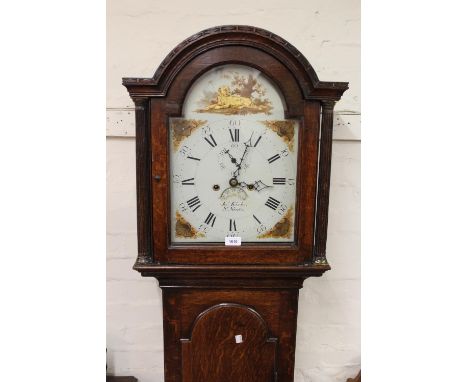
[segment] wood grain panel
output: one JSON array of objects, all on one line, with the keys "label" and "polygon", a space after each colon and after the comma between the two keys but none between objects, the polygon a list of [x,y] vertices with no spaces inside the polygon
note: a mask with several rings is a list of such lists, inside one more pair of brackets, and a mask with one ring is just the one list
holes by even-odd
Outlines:
[{"label": "wood grain panel", "polygon": [[246,382],[272,382],[275,378],[276,366],[275,362],[276,344],[276,338],[269,338],[266,324],[260,315],[251,308],[243,305],[228,303],[223,303],[211,307],[200,314],[194,323],[190,339],[181,339],[182,348],[183,382],[194,382],[198,381],[211,382],[227,381]]}]

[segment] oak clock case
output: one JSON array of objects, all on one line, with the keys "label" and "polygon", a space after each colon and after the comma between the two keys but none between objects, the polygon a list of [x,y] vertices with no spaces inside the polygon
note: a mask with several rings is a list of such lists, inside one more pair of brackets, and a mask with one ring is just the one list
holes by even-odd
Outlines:
[{"label": "oak clock case", "polygon": [[[165,382],[271,381],[290,382],[294,381],[294,358],[299,290],[305,278],[320,276],[330,268],[326,259],[326,247],[333,113],[334,104],[347,88],[347,83],[319,81],[311,65],[297,49],[277,35],[259,28],[244,26],[221,26],[202,31],[179,44],[165,59],[151,78],[124,78],[123,82],[135,103],[136,125],[138,256],[134,268],[146,277],[156,277],[163,292]],[[231,238],[241,238],[239,246],[224,245]]]}]

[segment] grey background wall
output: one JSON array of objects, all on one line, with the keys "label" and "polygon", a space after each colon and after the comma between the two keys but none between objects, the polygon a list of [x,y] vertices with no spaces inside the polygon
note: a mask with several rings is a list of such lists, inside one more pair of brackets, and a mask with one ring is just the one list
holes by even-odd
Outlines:
[{"label": "grey background wall", "polygon": [[333,269],[321,278],[307,280],[300,294],[296,359],[296,382],[341,382],[354,375],[360,369],[360,2],[356,0],[250,1],[221,2],[212,0],[187,1],[111,0],[107,2],[107,347],[108,373],[134,375],[142,382],[163,382],[163,351],[161,293],[156,280],[142,278],[131,268],[137,253],[136,232],[136,215],[134,113],[133,104],[121,82],[122,77],[151,77],[159,64],[170,50],[187,37],[205,28],[223,24],[244,24],[257,26],[271,31],[286,39],[302,52],[313,66],[322,81],[350,81],[350,88],[336,107],[335,130],[333,149],[328,248],[328,257]]}]

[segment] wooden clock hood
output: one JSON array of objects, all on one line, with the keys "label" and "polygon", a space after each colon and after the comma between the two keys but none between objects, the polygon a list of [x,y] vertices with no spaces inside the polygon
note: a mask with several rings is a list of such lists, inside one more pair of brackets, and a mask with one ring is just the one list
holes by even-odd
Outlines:
[{"label": "wooden clock hood", "polygon": [[[266,30],[250,26],[228,25],[204,30],[188,38],[171,51],[159,66],[152,78],[123,78],[124,83],[136,105],[137,194],[138,236],[138,257],[134,268],[146,276],[171,275],[181,272],[187,276],[203,269],[207,276],[212,273],[248,271],[243,265],[254,264],[262,269],[249,268],[249,272],[284,272],[288,274],[319,275],[330,268],[326,260],[326,246],[333,117],[334,104],[348,87],[348,82],[320,82],[314,69],[304,56],[292,45],[280,37]],[[152,134],[151,124],[164,113],[160,123],[164,124],[168,116],[180,116],[184,98],[194,81],[213,67],[233,63],[251,66],[260,70],[271,79],[283,94],[286,106],[285,118],[302,118],[306,125],[309,114],[321,114],[317,136],[311,138],[311,144],[317,139],[316,159],[303,157],[303,161],[317,162],[315,172],[315,184],[308,184],[302,192],[302,199],[309,198],[307,212],[312,212],[309,228],[313,230],[308,248],[309,254],[268,264],[258,257],[252,261],[244,260],[237,264],[224,263],[223,267],[217,267],[209,260],[200,263],[189,261],[171,261],[170,257],[158,254],[170,249],[167,233],[157,234],[155,227],[167,218],[164,208],[154,207],[155,183],[161,188],[160,192],[167,193],[167,188],[160,185],[168,182],[167,165],[155,172],[155,163],[167,162],[166,148],[154,143],[154,126]]]},{"label": "wooden clock hood", "polygon": [[[241,25],[226,25],[206,29],[191,36],[182,42],[170,52],[156,70],[152,78],[123,78],[123,85],[127,87],[131,97],[165,97],[174,79],[187,63],[196,57],[220,46],[239,46],[252,47],[262,51],[278,59],[290,70],[300,87],[305,100],[338,101],[349,85],[345,82],[326,82],[320,81],[314,69],[304,56],[292,45],[280,37],[269,31],[256,27]],[[248,57],[237,57],[227,62],[248,63]],[[209,69],[213,64],[206,63],[200,67],[200,74]],[[220,60],[217,65],[224,64]],[[255,61],[250,64],[255,67]]]}]

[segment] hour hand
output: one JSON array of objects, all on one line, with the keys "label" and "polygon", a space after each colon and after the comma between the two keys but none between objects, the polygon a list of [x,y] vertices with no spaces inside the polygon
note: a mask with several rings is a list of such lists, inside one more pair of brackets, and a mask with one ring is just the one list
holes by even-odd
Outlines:
[{"label": "hour hand", "polygon": [[225,149],[224,151],[230,158],[232,163],[234,163],[237,167],[237,159],[233,157],[229,151],[230,150]]},{"label": "hour hand", "polygon": [[239,176],[241,168],[241,166],[243,162],[247,151],[250,146],[245,143],[244,142],[245,148],[243,154],[239,162],[240,163],[236,163],[237,168],[234,174],[235,177]]}]

